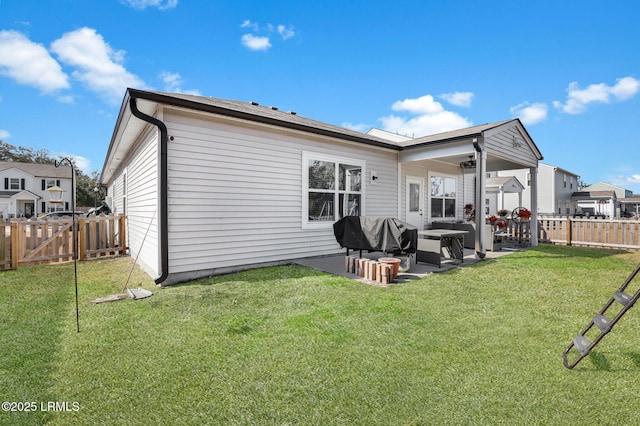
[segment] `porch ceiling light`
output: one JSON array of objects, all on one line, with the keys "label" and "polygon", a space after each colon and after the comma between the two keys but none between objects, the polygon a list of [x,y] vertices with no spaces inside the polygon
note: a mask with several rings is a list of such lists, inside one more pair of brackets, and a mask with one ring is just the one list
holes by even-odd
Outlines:
[{"label": "porch ceiling light", "polygon": [[64,189],[58,186],[53,186],[48,188],[45,190],[49,193],[50,201],[51,203],[58,204],[62,203],[63,192],[67,192]]},{"label": "porch ceiling light", "polygon": [[476,160],[475,160],[473,155],[469,155],[469,160],[461,162],[460,163],[460,168],[464,170],[465,169],[475,169],[476,167]]}]

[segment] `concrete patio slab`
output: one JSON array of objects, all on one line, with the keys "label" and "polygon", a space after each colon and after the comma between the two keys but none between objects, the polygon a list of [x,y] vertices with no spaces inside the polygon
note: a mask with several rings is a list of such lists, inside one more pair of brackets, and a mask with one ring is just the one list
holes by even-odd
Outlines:
[{"label": "concrete patio slab", "polygon": [[[368,280],[345,270],[345,258],[346,252],[341,254],[336,255],[304,258],[295,260],[294,263],[328,273],[353,279],[366,284],[386,287],[425,277],[433,273],[448,271],[457,267],[470,265],[482,261],[476,257],[474,250],[464,249],[464,260],[462,261],[443,258],[442,265],[440,268],[436,265],[415,262],[415,256],[412,257],[411,264],[409,270],[405,272],[399,272],[398,277],[390,284],[381,284],[377,282]],[[488,251],[485,260],[496,258],[524,249],[522,247],[514,246],[507,246],[498,251]],[[371,253],[363,252],[362,257],[367,259],[376,260],[382,257],[389,257],[380,252],[373,252]],[[359,251],[351,251],[350,255],[359,257]],[[406,256],[396,256],[402,259],[404,264]]]}]

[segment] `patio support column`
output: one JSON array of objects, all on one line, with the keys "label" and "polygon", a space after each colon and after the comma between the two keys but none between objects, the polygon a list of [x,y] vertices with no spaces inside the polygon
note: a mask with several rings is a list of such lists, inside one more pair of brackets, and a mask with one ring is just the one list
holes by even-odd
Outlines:
[{"label": "patio support column", "polygon": [[530,192],[531,196],[531,209],[532,215],[530,223],[531,241],[531,246],[535,248],[538,244],[538,217],[537,213],[538,209],[538,186],[537,182],[538,170],[537,166],[530,168],[531,184]]},{"label": "patio support column", "polygon": [[476,177],[475,200],[475,208],[476,212],[475,223],[476,230],[475,235],[475,248],[477,257],[483,259],[486,255],[486,250],[484,245],[485,237],[485,214],[484,210],[486,195],[486,163],[487,155],[484,149],[484,139],[481,137],[473,139],[473,145],[476,152]]}]

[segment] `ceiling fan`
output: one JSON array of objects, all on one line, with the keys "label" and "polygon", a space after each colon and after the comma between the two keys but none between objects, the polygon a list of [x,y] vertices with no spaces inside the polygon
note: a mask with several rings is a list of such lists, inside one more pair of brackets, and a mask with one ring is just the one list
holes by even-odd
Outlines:
[{"label": "ceiling fan", "polygon": [[465,169],[475,169],[476,167],[476,160],[475,160],[473,155],[469,155],[469,160],[460,162],[460,168],[464,170]]}]

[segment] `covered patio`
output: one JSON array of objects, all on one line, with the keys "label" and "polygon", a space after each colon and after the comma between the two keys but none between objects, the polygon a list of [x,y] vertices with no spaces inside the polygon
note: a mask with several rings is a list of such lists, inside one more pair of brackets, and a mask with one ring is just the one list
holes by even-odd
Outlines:
[{"label": "covered patio", "polygon": [[[530,203],[532,212],[531,223],[537,223],[537,178],[538,162],[544,158],[519,119],[512,119],[424,137],[401,142],[402,149],[399,154],[399,217],[421,230],[430,228],[434,222],[463,223],[466,219],[463,207],[471,204],[476,213],[470,222],[475,228],[475,256],[481,259],[487,256],[485,218],[488,196],[493,190],[487,176],[491,172],[526,168],[530,174]],[[538,242],[537,228],[532,226],[530,245],[535,247]]]}]

